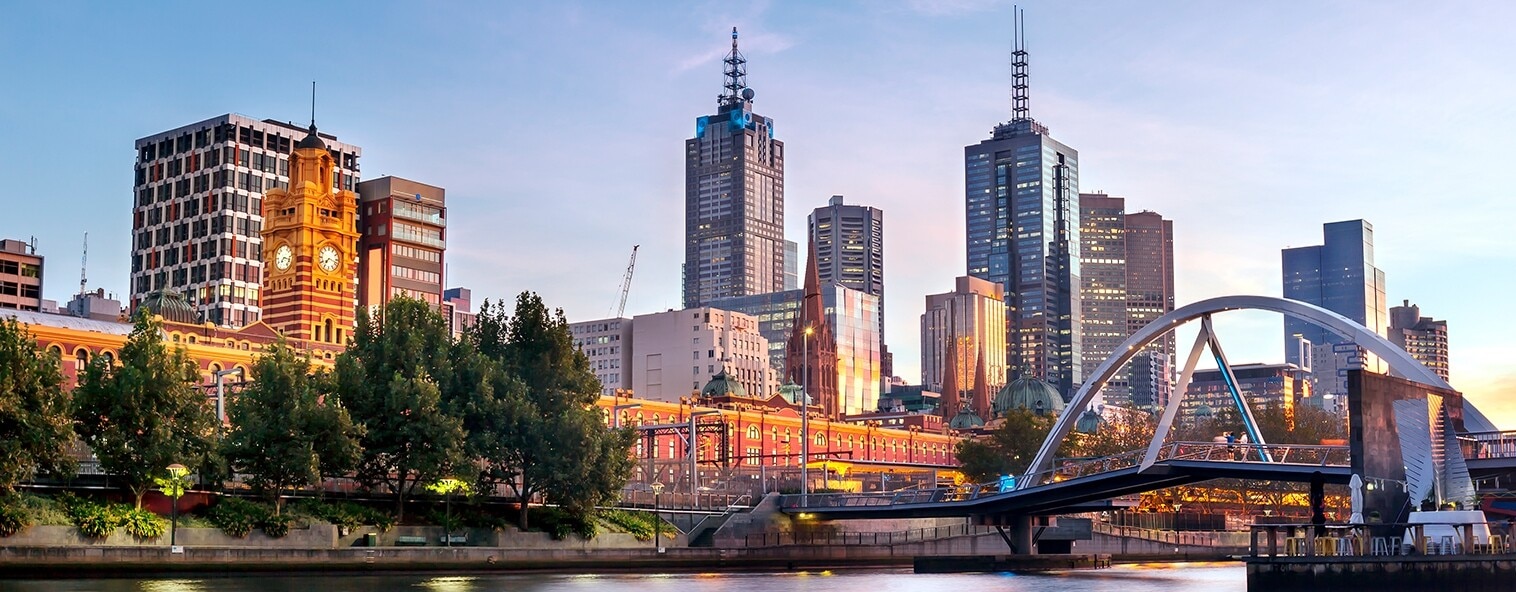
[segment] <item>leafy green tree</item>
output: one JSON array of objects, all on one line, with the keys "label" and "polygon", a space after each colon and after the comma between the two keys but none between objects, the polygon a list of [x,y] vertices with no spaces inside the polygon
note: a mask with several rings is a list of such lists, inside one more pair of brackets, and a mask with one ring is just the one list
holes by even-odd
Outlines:
[{"label": "leafy green tree", "polygon": [[0,322],[0,495],[9,495],[18,482],[37,472],[65,475],[74,473],[77,464],[69,452],[74,438],[69,395],[63,390],[58,357],[54,354],[41,352],[27,328],[12,318]]},{"label": "leafy green tree", "polygon": [[983,482],[991,480],[1001,475],[1020,475],[1025,472],[1057,419],[1052,416],[1039,416],[1026,409],[1017,408],[1006,412],[1002,417],[1005,422],[983,437],[960,441],[955,448],[961,472],[972,481]]},{"label": "leafy green tree", "polygon": [[514,316],[507,316],[503,305],[486,303],[481,309],[475,326],[465,335],[470,348],[499,365],[490,378],[489,400],[478,400],[475,413],[486,412],[489,416],[470,419],[476,452],[485,461],[481,479],[504,483],[521,499],[519,525],[528,528],[528,505],[539,494],[585,520],[596,506],[615,498],[630,476],[635,464],[630,452],[636,438],[632,429],[612,430],[606,427],[595,404],[602,388],[583,353],[574,348],[568,325],[561,310],[550,312],[537,294],[526,292],[518,296]]},{"label": "leafy green tree", "polygon": [[[1270,444],[1300,444],[1319,445],[1322,440],[1346,438],[1346,423],[1340,416],[1309,405],[1298,404],[1288,408],[1278,405],[1271,405],[1252,409],[1253,415],[1264,438]],[[1229,432],[1239,435],[1246,434],[1241,414],[1237,409],[1229,407],[1215,412],[1210,418],[1201,418],[1177,431],[1182,441],[1210,441],[1215,437]]]},{"label": "leafy green tree", "polygon": [[172,464],[181,463],[194,467],[205,462],[214,447],[215,421],[207,397],[198,389],[199,371],[181,347],[169,350],[161,338],[161,323],[142,312],[136,318],[134,328],[121,350],[119,367],[102,355],[90,361],[74,395],[74,420],[77,433],[99,459],[102,470],[121,479],[134,496],[140,510],[142,496],[154,486],[153,478]]},{"label": "leafy green tree", "polygon": [[1146,448],[1150,442],[1156,428],[1157,418],[1145,411],[1122,409],[1107,413],[1108,417],[1102,420],[1097,431],[1092,434],[1074,434],[1073,456],[1086,457],[1104,457]]},{"label": "leafy green tree", "polygon": [[[336,362],[335,381],[338,399],[364,431],[358,442],[362,451],[356,473],[359,480],[370,487],[385,486],[395,497],[397,514],[403,516],[404,502],[418,486],[453,474],[465,461],[465,431],[460,417],[444,408],[444,389],[466,388],[454,378],[451,335],[443,318],[420,299],[397,298],[386,304],[376,320],[360,309],[353,341]],[[448,401],[463,398],[448,392]]]},{"label": "leafy green tree", "polygon": [[298,354],[281,339],[256,360],[251,371],[252,383],[230,401],[227,412],[231,428],[222,443],[223,454],[235,471],[246,474],[253,488],[274,502],[276,516],[282,513],[281,491],[311,486],[319,482],[322,475],[345,473],[357,464],[359,453],[358,438],[362,433],[334,397],[326,398],[328,383],[322,375],[311,375],[310,357]]}]

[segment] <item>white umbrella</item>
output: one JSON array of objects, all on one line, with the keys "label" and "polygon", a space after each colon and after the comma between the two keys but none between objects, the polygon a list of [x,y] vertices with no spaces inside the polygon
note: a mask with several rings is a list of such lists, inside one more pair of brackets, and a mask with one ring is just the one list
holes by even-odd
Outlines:
[{"label": "white umbrella", "polygon": [[1353,474],[1349,484],[1350,489],[1351,511],[1351,515],[1349,519],[1349,523],[1354,524],[1361,524],[1364,522],[1363,515],[1363,507],[1364,503],[1363,492],[1363,481],[1358,474]]}]

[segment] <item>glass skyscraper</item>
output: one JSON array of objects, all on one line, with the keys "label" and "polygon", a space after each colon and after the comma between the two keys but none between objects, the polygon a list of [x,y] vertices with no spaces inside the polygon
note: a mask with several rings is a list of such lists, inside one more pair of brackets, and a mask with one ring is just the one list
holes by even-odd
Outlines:
[{"label": "glass skyscraper", "polygon": [[[1373,226],[1362,219],[1324,224],[1324,244],[1282,250],[1282,285],[1284,297],[1317,305],[1342,315],[1383,336],[1389,327],[1384,272],[1375,266]],[[1310,369],[1316,380],[1316,391],[1321,397],[1345,395],[1346,391],[1346,372],[1357,366],[1377,371],[1378,361],[1351,342],[1309,322],[1286,315],[1284,319],[1285,362]],[[1312,359],[1303,360],[1302,350],[1313,351]]]},{"label": "glass skyscraper", "polygon": [[1007,305],[1007,363],[1012,377],[1023,375],[1044,379],[1068,399],[1083,379],[1079,304],[1080,274],[1079,259],[1078,152],[1051,137],[1046,127],[1027,117],[996,126],[990,139],[965,147],[967,274],[1003,284]]}]

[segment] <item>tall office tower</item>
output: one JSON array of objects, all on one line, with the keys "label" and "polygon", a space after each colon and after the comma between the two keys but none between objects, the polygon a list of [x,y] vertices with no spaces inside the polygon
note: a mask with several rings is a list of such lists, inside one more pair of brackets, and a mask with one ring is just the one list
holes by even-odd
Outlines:
[{"label": "tall office tower", "polygon": [[800,289],[800,285],[798,263],[800,260],[798,252],[798,244],[794,241],[784,240],[784,276],[783,285],[785,291]]},{"label": "tall office tower", "polygon": [[[241,115],[227,114],[136,140],[134,234],[131,261],[130,303],[133,308],[149,293],[161,289],[182,292],[204,321],[227,327],[239,327],[261,320],[260,293],[265,270],[261,233],[264,223],[262,204],[265,191],[289,186],[291,146],[307,136],[308,130],[292,124],[270,120],[259,121]],[[332,190],[354,191],[359,174],[360,147],[338,142],[334,136],[321,133],[321,139],[333,159]]]},{"label": "tall office tower", "polygon": [[1449,352],[1447,322],[1420,316],[1419,306],[1412,304],[1407,300],[1403,300],[1403,305],[1391,308],[1389,312],[1389,339],[1425,365],[1445,381],[1449,380]]},{"label": "tall office tower", "polygon": [[833,195],[827,206],[815,209],[808,218],[808,232],[816,247],[819,276],[822,284],[835,283],[877,297],[879,326],[874,331],[879,341],[872,349],[876,351],[880,362],[876,367],[880,372],[878,392],[884,392],[892,368],[887,368],[885,362],[888,356],[884,341],[884,318],[883,211],[874,207],[844,204],[843,195]]},{"label": "tall office tower", "polygon": [[[1175,308],[1173,222],[1150,210],[1125,215],[1124,228],[1126,263],[1127,314],[1127,335],[1131,335]],[[1148,346],[1132,360],[1129,370],[1129,403],[1136,407],[1163,407],[1172,393],[1175,358],[1175,336],[1169,334]]]},{"label": "tall office tower", "polygon": [[405,296],[424,301],[440,309],[442,303],[446,240],[446,215],[445,192],[443,188],[390,176],[359,182],[361,247],[360,252],[358,306],[376,309],[395,296]]},{"label": "tall office tower", "polygon": [[[1129,334],[1128,319],[1127,262],[1125,230],[1125,199],[1100,193],[1080,194],[1081,309],[1082,321],[1081,327],[1083,351],[1082,369],[1086,376],[1092,375],[1097,367],[1113,354]],[[1108,403],[1123,407],[1130,406],[1130,391],[1129,376],[1124,372],[1109,380],[1102,390],[1103,399]]]},{"label": "tall office tower", "polygon": [[[957,277],[954,292],[926,296],[926,311],[920,318],[922,385],[930,390],[940,389],[945,402],[956,395],[958,401],[968,401],[975,386],[976,360],[982,357],[986,364],[985,373],[991,392],[996,392],[1007,383],[1006,344],[1006,308],[1003,287],[997,283],[969,276]],[[947,392],[952,385],[945,385],[949,369],[954,373],[959,393]]]},{"label": "tall office tower", "polygon": [[34,245],[16,239],[2,239],[0,243],[0,307],[38,312],[43,308],[42,287],[44,258],[36,253]]},{"label": "tall office tower", "polygon": [[288,186],[270,188],[263,200],[262,259],[271,265],[266,266],[260,303],[264,323],[296,343],[346,344],[353,330],[359,240],[357,195],[349,189],[333,189],[343,185],[336,168],[336,156],[320,137],[313,120],[306,136],[296,143],[288,157]]},{"label": "tall office tower", "polygon": [[[1324,224],[1324,245],[1282,249],[1282,285],[1284,297],[1317,305],[1342,315],[1384,336],[1388,328],[1384,272],[1374,265],[1374,241],[1372,224],[1362,219]],[[1379,371],[1379,361],[1355,344],[1311,323],[1286,315],[1284,319],[1285,359],[1288,364],[1302,365],[1300,340],[1311,342],[1316,353],[1311,362],[1318,405],[1325,398],[1346,395],[1346,370],[1361,367]]]},{"label": "tall office tower", "polygon": [[1050,382],[1067,400],[1083,379],[1079,304],[1080,270],[1079,263],[1078,152],[1050,137],[1048,129],[1029,116],[1027,88],[1027,57],[1019,12],[1013,66],[1013,119],[994,128],[991,138],[965,148],[967,274],[1003,285],[1008,309],[1007,363],[1015,374],[1024,374]]},{"label": "tall office tower", "polygon": [[718,114],[698,117],[695,137],[686,141],[686,253],[683,271],[685,308],[699,307],[715,298],[781,291],[785,288],[784,191],[783,143],[774,138],[772,119],[753,113],[754,91],[746,85],[746,60],[738,50],[737,33],[734,27],[731,52],[725,57],[725,90],[718,98]]}]

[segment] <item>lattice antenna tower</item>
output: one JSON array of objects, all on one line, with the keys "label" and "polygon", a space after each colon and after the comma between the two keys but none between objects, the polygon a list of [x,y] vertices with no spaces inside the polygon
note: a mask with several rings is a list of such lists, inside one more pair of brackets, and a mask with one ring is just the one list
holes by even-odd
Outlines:
[{"label": "lattice antenna tower", "polygon": [[735,26],[732,31],[732,44],[730,53],[724,58],[724,91],[719,98],[720,104],[725,105],[742,101],[744,99],[743,92],[747,87],[746,78],[746,65],[747,61],[738,48],[738,33]]},{"label": "lattice antenna tower", "polygon": [[1030,120],[1028,100],[1028,62],[1025,41],[1025,32],[1024,11],[1017,6],[1013,8],[1014,52],[1011,66],[1012,82],[1012,101],[1013,121],[1023,121]]}]

